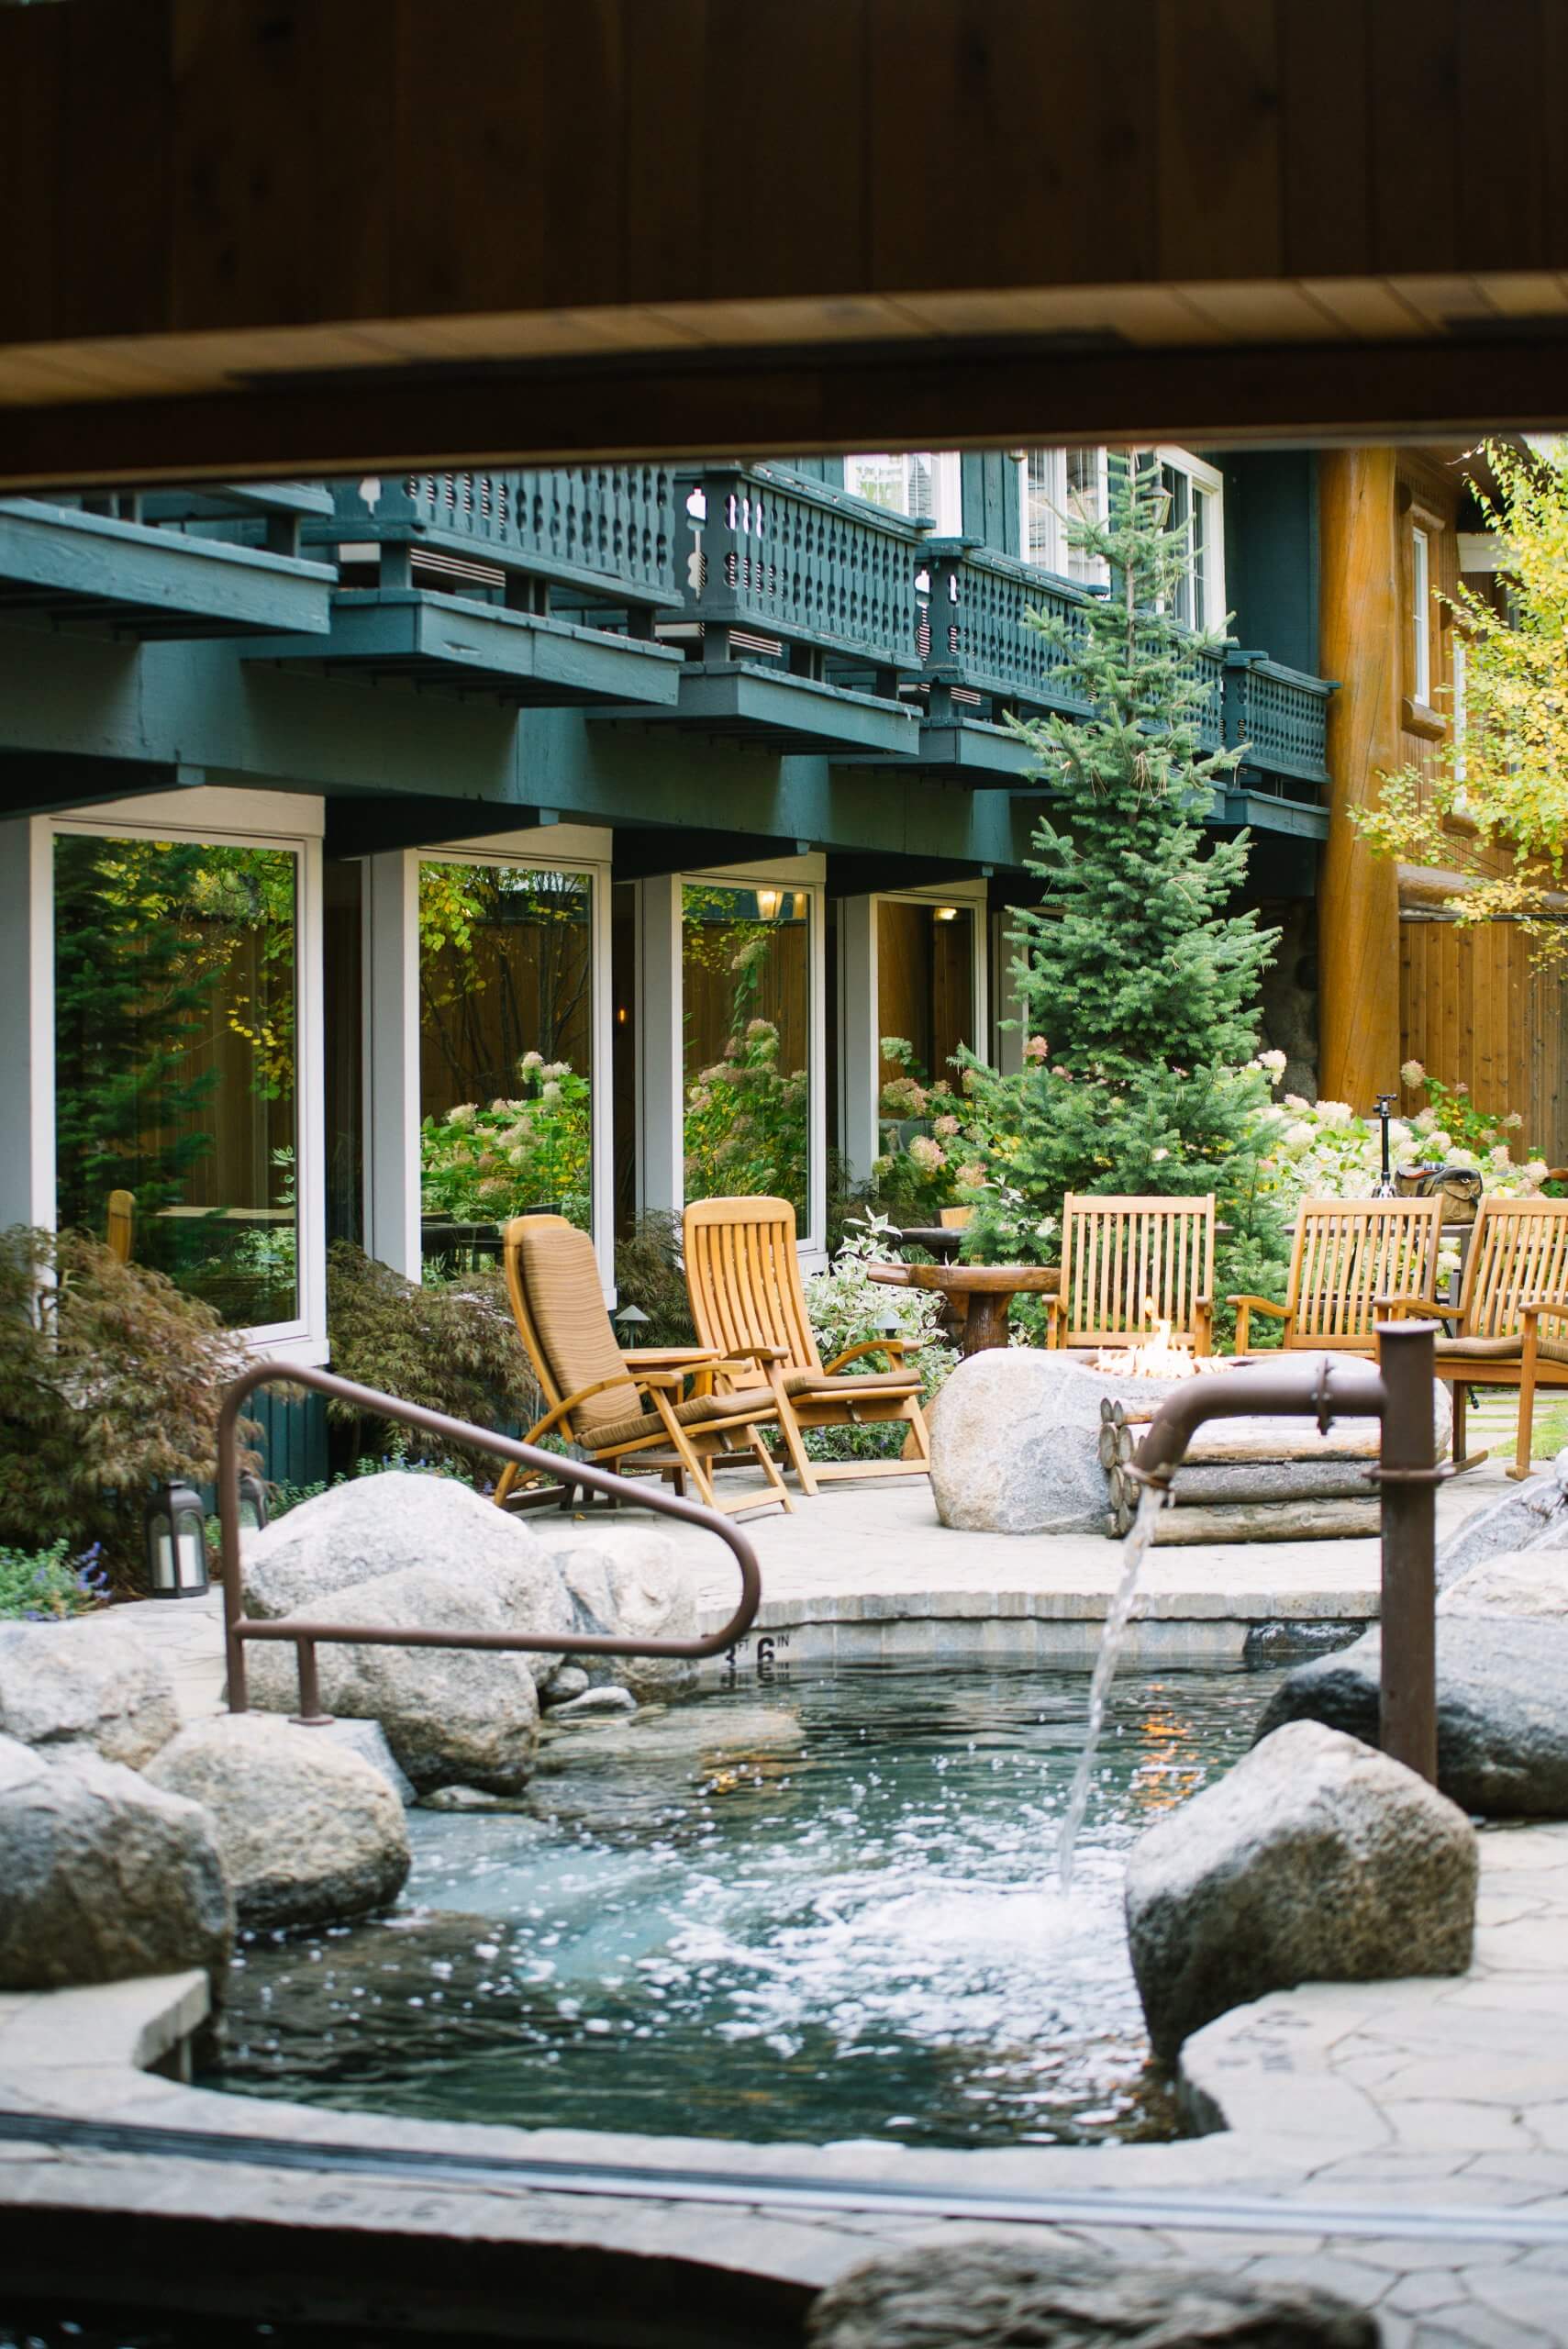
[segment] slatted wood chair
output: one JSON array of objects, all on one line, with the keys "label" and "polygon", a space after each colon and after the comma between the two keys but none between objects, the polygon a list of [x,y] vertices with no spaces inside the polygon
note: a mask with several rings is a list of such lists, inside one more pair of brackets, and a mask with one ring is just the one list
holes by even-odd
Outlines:
[{"label": "slatted wood chair", "polygon": [[[650,1349],[627,1353],[619,1347],[604,1300],[593,1242],[562,1217],[542,1214],[513,1218],[504,1228],[503,1262],[514,1318],[548,1408],[525,1438],[531,1443],[552,1432],[574,1442],[587,1460],[622,1472],[641,1467],[660,1472],[684,1492],[687,1482],[706,1505],[734,1515],[763,1507],[793,1508],[787,1490],[760,1430],[776,1422],[775,1398],[746,1362],[729,1362],[713,1348]],[[762,1469],[768,1490],[722,1501],[716,1497],[711,1466],[717,1459],[750,1457]],[[497,1484],[495,1499],[504,1506],[518,1472],[509,1464]],[[743,1390],[734,1382],[750,1370],[753,1384]],[[699,1390],[683,1398],[683,1386],[689,1376]],[[730,1375],[725,1387],[717,1383],[720,1372]]]},{"label": "slatted wood chair", "polygon": [[[824,1366],[810,1324],[799,1265],[794,1208],[781,1197],[714,1198],[687,1206],[684,1221],[684,1264],[695,1327],[701,1341],[763,1371],[777,1407],[778,1425],[801,1490],[814,1496],[824,1479],[928,1474],[929,1439],[919,1403],[919,1373],[905,1364],[906,1342],[894,1338],[853,1344]],[[802,1439],[806,1430],[901,1420],[908,1424],[903,1457],[815,1463],[808,1457]],[[874,1353],[891,1357],[892,1370],[846,1375],[849,1364]]]},{"label": "slatted wood chair", "polygon": [[1073,1349],[1125,1344],[1151,1332],[1158,1323],[1170,1323],[1170,1341],[1205,1356],[1212,1352],[1215,1195],[1182,1198],[1068,1194],[1063,1202],[1061,1285],[1057,1297],[1046,1298],[1049,1346]]},{"label": "slatted wood chair", "polygon": [[[1507,1474],[1518,1480],[1529,1473],[1536,1389],[1568,1386],[1568,1199],[1489,1197],[1482,1199],[1465,1261],[1458,1308],[1430,1293],[1390,1298],[1390,1310],[1458,1320],[1455,1333],[1440,1335],[1436,1350],[1436,1374],[1451,1386],[1454,1410],[1452,1457],[1460,1467],[1477,1464],[1487,1453],[1465,1454],[1465,1404],[1468,1386],[1518,1388],[1520,1399],[1516,1460]],[[1542,1325],[1555,1325],[1555,1334],[1548,1335]]]},{"label": "slatted wood chair", "polygon": [[134,1194],[128,1189],[116,1188],[108,1194],[106,1224],[106,1244],[112,1255],[123,1264],[131,1262],[133,1248],[135,1204]]},{"label": "slatted wood chair", "polygon": [[1255,1295],[1235,1296],[1227,1300],[1237,1309],[1236,1352],[1248,1352],[1251,1316],[1257,1312],[1283,1322],[1283,1348],[1376,1353],[1375,1323],[1386,1311],[1385,1300],[1397,1294],[1430,1295],[1434,1287],[1444,1201],[1436,1197],[1384,1199],[1307,1198],[1302,1202],[1296,1221],[1285,1302],[1282,1305]]}]

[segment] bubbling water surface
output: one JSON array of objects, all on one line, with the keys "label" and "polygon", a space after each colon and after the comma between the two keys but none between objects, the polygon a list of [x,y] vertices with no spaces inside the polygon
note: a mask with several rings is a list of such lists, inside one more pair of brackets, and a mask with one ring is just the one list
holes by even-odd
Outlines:
[{"label": "bubbling water surface", "polygon": [[1110,1685],[1068,1891],[1057,1885],[1057,1852],[1086,1731],[1084,1675],[1032,1668],[860,1668],[740,1682],[683,1705],[547,1733],[536,1784],[518,1806],[410,1813],[416,1861],[401,1909],[390,1919],[306,1938],[250,1942],[231,1978],[225,2052],[209,2085],[347,2108],[465,2120],[767,2141],[857,2138],[962,2146],[1169,2136],[1176,2125],[1164,2083],[1151,2068],[1120,1919],[1124,1854],[1140,1831],[1246,1749],[1270,1683],[1256,1673],[1124,1675]]}]

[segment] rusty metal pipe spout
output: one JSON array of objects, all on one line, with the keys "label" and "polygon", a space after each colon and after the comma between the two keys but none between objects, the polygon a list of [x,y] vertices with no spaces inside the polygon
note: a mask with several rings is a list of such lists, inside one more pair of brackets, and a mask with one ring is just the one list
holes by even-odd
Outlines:
[{"label": "rusty metal pipe spout", "polygon": [[1188,1381],[1160,1406],[1132,1463],[1144,1481],[1166,1486],[1198,1428],[1208,1419],[1228,1417],[1316,1416],[1323,1427],[1334,1417],[1382,1417],[1385,1386],[1377,1370],[1368,1363],[1336,1361],[1325,1356],[1225,1372]]},{"label": "rusty metal pipe spout", "polygon": [[1200,1425],[1222,1417],[1315,1417],[1323,1432],[1336,1417],[1374,1417],[1381,1421],[1380,1460],[1367,1474],[1380,1493],[1382,1531],[1380,1742],[1386,1753],[1434,1784],[1438,1775],[1435,1609],[1435,1486],[1451,1471],[1436,1463],[1433,1413],[1435,1325],[1407,1320],[1378,1325],[1379,1364],[1327,1354],[1248,1367],[1191,1381],[1161,1404],[1131,1464],[1145,1485],[1164,1490]]}]

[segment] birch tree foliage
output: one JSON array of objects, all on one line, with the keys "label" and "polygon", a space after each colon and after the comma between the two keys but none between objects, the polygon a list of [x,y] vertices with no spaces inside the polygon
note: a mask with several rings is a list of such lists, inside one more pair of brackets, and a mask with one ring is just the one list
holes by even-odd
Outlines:
[{"label": "birch tree foliage", "polygon": [[1498,440],[1483,446],[1497,495],[1476,492],[1487,529],[1501,540],[1499,572],[1507,590],[1503,611],[1462,584],[1453,596],[1435,591],[1464,644],[1465,697],[1429,773],[1411,765],[1381,776],[1381,801],[1353,817],[1375,852],[1461,875],[1451,907],[1463,924],[1516,921],[1531,936],[1537,960],[1556,963],[1568,954],[1568,440],[1557,439],[1524,449]]}]

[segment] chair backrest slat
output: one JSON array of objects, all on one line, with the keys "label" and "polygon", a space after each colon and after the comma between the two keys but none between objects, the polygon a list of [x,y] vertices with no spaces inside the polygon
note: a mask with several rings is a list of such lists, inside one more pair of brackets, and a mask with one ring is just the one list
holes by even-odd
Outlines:
[{"label": "chair backrest slat", "polygon": [[[1461,1304],[1461,1329],[1467,1337],[1514,1338],[1523,1333],[1522,1306],[1537,1299],[1568,1294],[1568,1200],[1491,1197],[1481,1201],[1466,1261]],[[1556,1338],[1562,1331],[1549,1327],[1544,1334]]]},{"label": "chair backrest slat", "polygon": [[1185,1198],[1069,1194],[1063,1203],[1062,1296],[1067,1311],[1066,1344],[1073,1346],[1095,1345],[1149,1332],[1158,1321],[1169,1320],[1173,1338],[1196,1342],[1197,1305],[1213,1297],[1214,1195]]},{"label": "chair backrest slat", "polygon": [[785,1349],[785,1369],[821,1370],[820,1356],[810,1327],[797,1252],[795,1211],[788,1200],[769,1197],[711,1199],[689,1204],[684,1217],[684,1253],[694,1320],[700,1343],[740,1353],[753,1345]]},{"label": "chair backrest slat", "polygon": [[1429,1294],[1435,1278],[1442,1200],[1310,1198],[1302,1201],[1296,1226],[1284,1341],[1288,1348],[1370,1347],[1378,1316],[1377,1297],[1400,1294]]},{"label": "chair backrest slat", "polygon": [[589,1236],[561,1217],[542,1214],[513,1218],[504,1229],[503,1263],[514,1317],[547,1403],[552,1408],[572,1394],[604,1378],[613,1382],[573,1412],[567,1432],[591,1447],[594,1428],[638,1416],[643,1408],[636,1386],[624,1375],[621,1353],[603,1296],[596,1257]]}]

